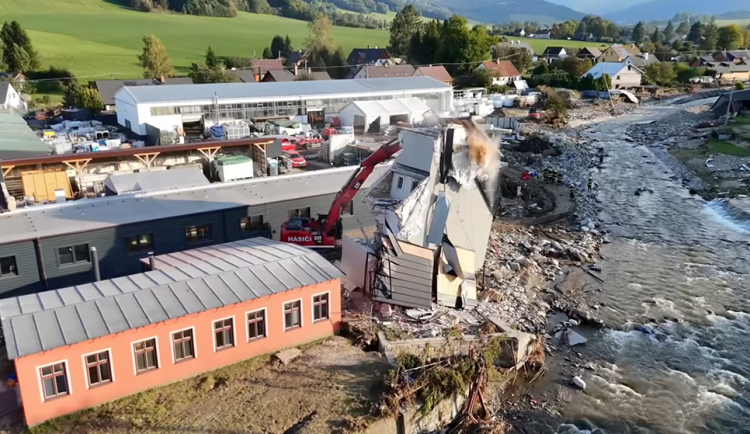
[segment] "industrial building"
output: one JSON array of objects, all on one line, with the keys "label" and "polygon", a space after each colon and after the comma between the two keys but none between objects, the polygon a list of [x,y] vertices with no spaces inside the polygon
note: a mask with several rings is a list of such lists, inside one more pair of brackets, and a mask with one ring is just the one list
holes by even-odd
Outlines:
[{"label": "industrial building", "polygon": [[181,254],[152,258],[155,269],[125,277],[14,298],[0,301],[0,310],[8,358],[14,361],[18,381],[16,389],[28,426],[155,387],[177,381],[260,355],[319,339],[337,332],[341,323],[341,272],[317,253],[302,247],[263,239],[254,239],[189,250]]},{"label": "industrial building", "polygon": [[303,122],[321,126],[327,118],[336,117],[341,109],[353,101],[380,101],[416,97],[424,101],[430,109],[437,113],[450,112],[452,104],[452,88],[430,77],[402,77],[396,78],[362,79],[322,81],[301,81],[277,83],[236,83],[134,87],[125,86],[115,94],[118,124],[143,137],[147,134],[147,125],[162,131],[192,129],[209,122],[222,122],[230,120],[243,120],[255,122],[271,119],[302,117]]},{"label": "industrial building", "polygon": [[[72,202],[34,206],[0,214],[0,298],[33,293],[93,282],[98,268],[101,278],[110,279],[143,271],[140,259],[153,252],[157,255],[181,251],[201,246],[217,244],[257,237],[278,238],[282,223],[292,217],[315,217],[319,214],[327,214],[336,194],[358,168],[345,167],[295,174],[204,186],[79,200]],[[389,163],[376,167],[370,180],[364,183],[351,205],[344,210],[342,217],[343,231],[372,227],[375,223],[371,210],[361,201],[371,184],[390,169]]]}]

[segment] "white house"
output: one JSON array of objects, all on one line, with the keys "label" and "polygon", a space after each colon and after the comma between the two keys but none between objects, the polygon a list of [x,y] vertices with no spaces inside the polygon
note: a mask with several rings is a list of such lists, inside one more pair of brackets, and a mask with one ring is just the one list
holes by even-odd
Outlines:
[{"label": "white house", "polygon": [[640,86],[643,75],[643,71],[629,63],[600,62],[594,65],[584,76],[589,75],[596,79],[600,78],[605,74],[609,75],[611,82],[611,89],[626,89]]},{"label": "white house", "polygon": [[0,108],[7,110],[10,109],[27,110],[27,103],[22,99],[20,95],[16,90],[10,83],[6,82],[0,82]]},{"label": "white house", "polygon": [[533,37],[537,39],[550,39],[550,29],[543,29],[534,34]]},{"label": "white house", "polygon": [[497,60],[484,61],[475,69],[480,70],[485,70],[492,76],[493,84],[499,86],[508,85],[518,80],[522,80],[522,75],[510,61],[495,59]]}]

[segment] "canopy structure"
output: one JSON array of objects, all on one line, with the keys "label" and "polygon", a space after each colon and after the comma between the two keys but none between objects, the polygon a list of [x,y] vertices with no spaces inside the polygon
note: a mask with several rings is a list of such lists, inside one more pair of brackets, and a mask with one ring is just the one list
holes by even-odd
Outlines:
[{"label": "canopy structure", "polygon": [[418,98],[398,99],[374,101],[355,101],[347,105],[340,111],[339,117],[342,126],[351,126],[366,132],[378,132],[381,126],[393,124],[400,121],[412,124],[422,121],[430,113],[430,109],[425,102]]},{"label": "canopy structure", "polygon": [[149,171],[136,173],[116,174],[110,175],[104,182],[108,195],[117,195],[137,193],[163,191],[181,188],[208,186],[210,183],[200,170],[196,168],[184,168],[171,170]]}]

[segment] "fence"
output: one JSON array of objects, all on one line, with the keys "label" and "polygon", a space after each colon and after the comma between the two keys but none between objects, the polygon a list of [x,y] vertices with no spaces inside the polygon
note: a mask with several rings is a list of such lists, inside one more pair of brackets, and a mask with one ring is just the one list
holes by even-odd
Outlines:
[{"label": "fence", "polygon": [[520,123],[514,118],[506,117],[487,117],[485,122],[494,126],[495,128],[508,129],[516,131],[520,127]]}]

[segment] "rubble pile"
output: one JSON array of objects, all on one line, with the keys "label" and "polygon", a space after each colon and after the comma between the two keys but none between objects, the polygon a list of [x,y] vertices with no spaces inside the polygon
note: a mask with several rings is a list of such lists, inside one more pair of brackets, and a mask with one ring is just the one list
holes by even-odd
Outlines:
[{"label": "rubble pile", "polygon": [[480,303],[476,310],[483,317],[498,316],[520,331],[537,332],[543,330],[547,322],[547,314],[553,310],[565,311],[582,307],[574,300],[568,300],[563,293],[556,289],[555,282],[567,275],[564,266],[595,262],[602,241],[592,233],[572,233],[559,229],[553,232],[517,227],[507,227],[500,231],[493,231],[489,243],[489,247],[481,280]]},{"label": "rubble pile", "polygon": [[639,105],[628,102],[624,102],[618,99],[612,101],[600,99],[596,99],[589,103],[585,104],[580,104],[574,109],[568,110],[567,115],[568,121],[585,120],[589,120],[602,117],[603,116],[611,116],[613,113],[612,108],[614,104],[614,111],[615,115],[622,115],[636,109]]},{"label": "rubble pile", "polygon": [[642,144],[651,144],[655,142],[661,142],[668,147],[693,148],[698,147],[717,125],[715,118],[708,106],[697,106],[678,111],[656,121],[646,124],[636,124],[628,127],[628,135],[634,140]]}]

